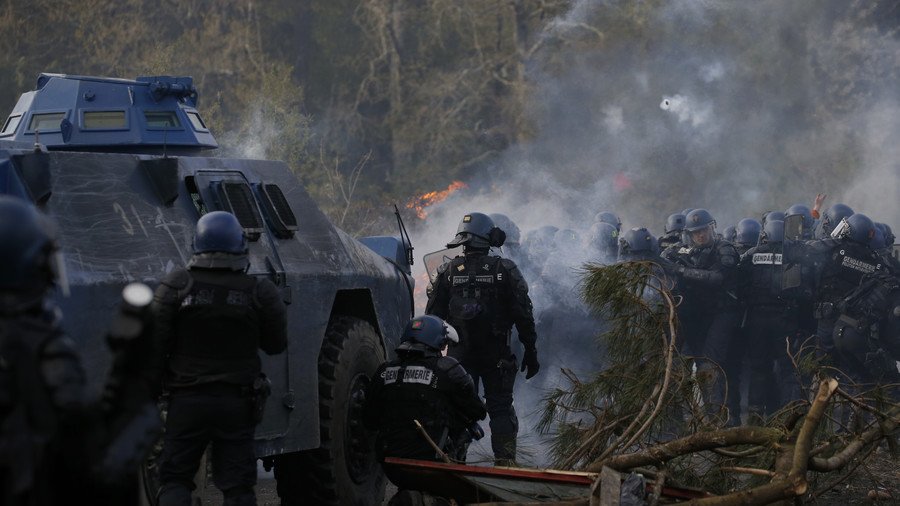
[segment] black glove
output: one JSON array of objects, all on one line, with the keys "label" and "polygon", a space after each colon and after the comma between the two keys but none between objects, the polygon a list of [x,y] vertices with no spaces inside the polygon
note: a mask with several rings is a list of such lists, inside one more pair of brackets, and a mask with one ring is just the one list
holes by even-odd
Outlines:
[{"label": "black glove", "polygon": [[537,358],[537,352],[535,347],[532,347],[525,350],[525,351],[520,371],[525,372],[527,368],[526,379],[530,379],[538,373],[540,369],[540,365]]}]

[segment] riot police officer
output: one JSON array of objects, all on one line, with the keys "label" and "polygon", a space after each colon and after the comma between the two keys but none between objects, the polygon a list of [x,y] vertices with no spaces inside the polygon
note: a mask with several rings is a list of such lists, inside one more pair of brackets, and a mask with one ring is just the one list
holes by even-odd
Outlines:
[{"label": "riot police officer", "polygon": [[[670,270],[678,279],[677,290],[683,295],[684,301],[678,308],[679,332],[678,348],[701,359],[698,368],[709,372],[713,379],[712,391],[707,398],[709,411],[717,410],[723,402],[724,382],[719,374],[717,364],[725,368],[727,354],[738,323],[739,309],[737,297],[736,273],[739,257],[732,244],[717,238],[715,231],[715,219],[706,209],[695,209],[687,215],[682,244],[670,247],[661,256],[675,265]],[[736,376],[736,372],[725,369],[725,374],[729,377]],[[739,413],[731,413],[733,422]]]},{"label": "riot police officer", "polygon": [[626,231],[619,240],[618,257],[618,262],[633,261],[655,261],[659,260],[659,249],[657,240],[645,227],[638,227]]},{"label": "riot police officer", "polygon": [[[826,239],[830,237],[835,227],[844,219],[854,214],[853,209],[846,205],[841,203],[836,203],[829,207],[823,214],[818,224],[814,235],[816,239]],[[820,202],[817,196],[817,204]],[[814,218],[816,213],[813,213]]]},{"label": "riot police officer", "polygon": [[815,298],[814,315],[817,321],[816,341],[820,354],[832,355],[834,348],[832,336],[835,323],[839,315],[838,306],[842,299],[858,286],[863,275],[874,273],[884,268],[883,260],[868,246],[874,234],[874,224],[867,216],[858,213],[842,219],[832,230],[832,237],[810,241],[801,248],[802,261],[813,273],[815,280]]},{"label": "riot police officer", "polygon": [[609,264],[615,262],[618,248],[618,236],[619,232],[614,225],[604,222],[597,222],[591,226],[586,237],[584,247],[589,253],[589,260],[603,264]]},{"label": "riot police officer", "polygon": [[449,344],[460,342],[456,330],[436,316],[426,315],[415,318],[407,323],[396,351],[399,358],[384,363],[377,370],[367,391],[363,412],[363,420],[369,429],[377,432],[377,450],[380,458],[395,457],[439,461],[441,457],[420,432],[414,422],[419,422],[429,437],[445,454],[464,460],[467,441],[478,420],[484,419],[487,413],[484,403],[477,395],[475,385],[471,377],[456,359],[444,355]]},{"label": "riot police officer", "polygon": [[615,213],[608,211],[602,211],[597,214],[594,219],[594,223],[606,223],[614,226],[617,232],[621,232],[621,220]]},{"label": "riot police officer", "polygon": [[[117,345],[101,402],[89,401],[85,373],[73,342],[64,333],[60,324],[60,313],[47,294],[55,284],[65,292],[67,286],[53,224],[29,203],[15,197],[0,195],[0,302],[0,505],[45,505],[69,503],[136,504],[138,499],[137,470],[161,428],[152,387],[143,375],[153,355],[150,336],[145,336],[145,321],[139,314],[123,322],[129,330],[127,345],[115,342],[118,334],[108,336],[108,343]],[[142,308],[150,303],[150,289],[140,284],[145,293]],[[143,407],[142,417],[135,413]],[[133,431],[122,431],[126,425]]]},{"label": "riot police officer", "polygon": [[685,215],[680,213],[668,215],[664,229],[664,235],[659,238],[658,241],[660,249],[663,250],[680,243],[681,239],[681,235],[683,231],[685,222]]},{"label": "riot police officer", "polygon": [[258,348],[269,354],[278,354],[286,348],[286,311],[277,288],[270,280],[245,274],[249,264],[247,241],[239,221],[231,213],[216,211],[202,216],[197,223],[192,256],[187,269],[176,269],[164,278],[155,295],[156,337],[165,355],[165,385],[170,394],[162,454],[159,459],[159,505],[190,505],[193,479],[207,445],[212,442],[212,462],[214,482],[223,493],[226,505],[255,504],[256,464],[254,441],[256,418],[254,383],[261,388]]},{"label": "riot police officer", "polygon": [[507,215],[499,213],[493,213],[488,216],[494,221],[495,225],[502,229],[506,234],[506,240],[503,246],[503,256],[507,257],[519,264],[524,263],[525,259],[521,242],[521,233],[519,228]]},{"label": "riot police officer", "polygon": [[760,237],[759,245],[750,249],[742,256],[739,268],[741,298],[745,306],[745,315],[743,321],[743,337],[747,344],[749,367],[748,404],[750,413],[762,417],[775,411],[789,401],[797,397],[800,391],[787,349],[788,340],[792,340],[796,334],[799,323],[797,299],[799,293],[782,290],[784,221],[775,220],[767,221]]},{"label": "riot police officer", "polygon": [[484,393],[490,418],[491,441],[495,459],[502,463],[514,461],[516,454],[516,440],[518,421],[513,404],[513,390],[518,360],[510,349],[511,326],[515,324],[519,339],[525,350],[520,370],[527,371],[526,380],[539,372],[536,344],[537,337],[528,286],[514,262],[498,257],[489,255],[489,248],[503,245],[504,234],[487,215],[480,213],[468,213],[462,218],[455,239],[448,244],[448,248],[463,247],[463,254],[441,266],[432,279],[433,288],[426,307],[426,312],[444,319],[459,332],[459,343],[450,347],[450,355],[458,360],[472,376],[475,384],[483,383]]}]

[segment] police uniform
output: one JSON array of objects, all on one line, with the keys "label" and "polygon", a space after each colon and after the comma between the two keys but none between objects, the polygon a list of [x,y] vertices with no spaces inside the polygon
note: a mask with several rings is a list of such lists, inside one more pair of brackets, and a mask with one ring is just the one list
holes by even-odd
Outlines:
[{"label": "police uniform", "polygon": [[750,412],[760,416],[772,413],[791,400],[799,396],[800,388],[793,365],[787,352],[787,342],[793,344],[800,322],[798,303],[798,292],[783,291],[783,254],[781,242],[766,242],[750,249],[742,256],[739,268],[740,297],[745,306],[742,331],[749,362],[748,403]]},{"label": "police uniform", "polygon": [[854,241],[826,238],[805,243],[803,249],[804,263],[814,276],[815,292],[814,315],[817,321],[816,341],[821,353],[833,356],[834,346],[832,335],[835,323],[839,315],[837,307],[841,300],[858,286],[863,276],[881,271],[884,267],[882,259],[866,245]]},{"label": "police uniform", "polygon": [[194,487],[193,478],[207,445],[212,442],[211,458],[215,485],[225,494],[225,504],[255,504],[256,460],[254,445],[255,425],[252,386],[260,373],[259,348],[268,354],[277,354],[286,348],[286,310],[277,289],[268,279],[260,279],[230,268],[202,268],[194,264],[189,270],[177,269],[165,277],[156,293],[156,334],[166,355],[166,387],[170,394],[163,449],[159,461],[160,505],[190,504],[190,495]]},{"label": "police uniform", "polygon": [[[737,296],[737,282],[736,271],[739,259],[733,244],[715,237],[708,245],[700,247],[673,246],[663,252],[662,257],[676,265],[678,277],[677,290],[684,300],[677,310],[679,323],[677,346],[683,353],[704,358],[699,364],[700,369],[716,371],[715,363],[724,368],[731,383],[738,374],[726,368],[729,349],[739,323],[739,306]],[[717,379],[709,399],[714,410],[723,402],[724,385],[716,374]],[[737,385],[730,383],[729,389],[736,389]]]},{"label": "police uniform", "polygon": [[441,460],[417,429],[413,420],[419,421],[432,440],[445,452],[453,454],[460,449],[455,446],[464,432],[472,423],[485,417],[486,411],[484,404],[478,396],[472,379],[456,359],[435,354],[431,356],[410,353],[383,364],[377,370],[367,391],[363,415],[367,427],[378,432],[378,457],[396,457],[426,460]]},{"label": "police uniform", "polygon": [[471,375],[476,385],[482,381],[490,422],[493,452],[496,459],[514,460],[518,421],[513,404],[513,390],[517,369],[516,357],[510,350],[511,327],[515,324],[519,338],[528,353],[535,353],[536,335],[532,304],[528,294],[528,286],[514,262],[495,256],[487,256],[487,250],[473,249],[443,265],[438,269],[432,281],[433,288],[425,312],[447,320],[459,333],[460,343],[450,348],[450,355],[458,360]]}]

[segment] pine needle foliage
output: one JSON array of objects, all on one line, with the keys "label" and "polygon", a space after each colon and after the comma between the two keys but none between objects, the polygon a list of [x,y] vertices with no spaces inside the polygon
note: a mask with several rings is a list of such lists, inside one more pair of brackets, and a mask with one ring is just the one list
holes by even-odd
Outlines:
[{"label": "pine needle foliage", "polygon": [[[671,294],[671,284],[657,264],[650,262],[629,262],[612,265],[586,264],[583,268],[582,297],[589,309],[606,323],[606,331],[598,336],[607,354],[608,367],[586,378],[579,378],[570,371],[565,371],[569,384],[559,386],[546,395],[539,428],[543,433],[552,433],[552,449],[555,465],[565,468],[578,467],[616,452],[635,449],[652,440],[662,432],[677,429],[694,409],[696,388],[688,364],[678,357],[672,342],[677,329],[674,312],[677,302]],[[665,406],[681,406],[678,410]]]}]

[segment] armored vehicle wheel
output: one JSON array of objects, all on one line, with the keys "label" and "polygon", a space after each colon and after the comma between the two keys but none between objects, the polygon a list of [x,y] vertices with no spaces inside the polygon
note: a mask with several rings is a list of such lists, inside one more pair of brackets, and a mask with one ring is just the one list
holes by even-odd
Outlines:
[{"label": "armored vehicle wheel", "polygon": [[359,505],[380,505],[383,501],[386,479],[374,452],[374,440],[361,424],[363,393],[377,367],[386,359],[379,337],[369,323],[354,317],[336,316],[330,320],[318,360],[319,378],[320,448],[314,450],[283,456],[276,460],[276,478],[278,482],[278,492],[284,504]]}]

